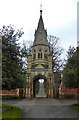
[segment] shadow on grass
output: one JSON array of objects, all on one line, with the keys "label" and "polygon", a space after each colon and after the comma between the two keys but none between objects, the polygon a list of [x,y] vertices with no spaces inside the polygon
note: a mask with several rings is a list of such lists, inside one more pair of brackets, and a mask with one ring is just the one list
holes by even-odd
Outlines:
[{"label": "shadow on grass", "polygon": [[78,111],[79,113],[79,103],[75,103],[77,104],[73,104],[69,105],[70,107]]},{"label": "shadow on grass", "polygon": [[[12,106],[4,104],[2,104],[2,120],[7,120],[8,120],[9,117],[9,120],[11,119],[14,118],[16,120],[17,120],[18,117],[18,120],[22,119],[21,118],[21,113],[22,113],[20,108],[16,107],[17,106]],[[0,116],[1,116],[1,115],[0,114]],[[5,118],[6,118],[7,119],[5,119]]]}]

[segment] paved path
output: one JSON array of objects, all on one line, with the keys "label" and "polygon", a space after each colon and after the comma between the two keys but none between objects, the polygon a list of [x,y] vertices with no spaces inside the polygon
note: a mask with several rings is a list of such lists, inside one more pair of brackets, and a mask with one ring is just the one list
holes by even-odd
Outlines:
[{"label": "paved path", "polygon": [[52,99],[46,98],[48,99],[44,98],[36,98],[38,99],[28,100],[25,99],[21,100],[17,100],[3,101],[3,103],[11,104],[12,105],[19,106],[22,110],[22,118],[77,118],[77,112],[73,109],[72,109],[69,107],[67,106],[70,104],[76,103],[78,101],[74,100],[62,100]]}]

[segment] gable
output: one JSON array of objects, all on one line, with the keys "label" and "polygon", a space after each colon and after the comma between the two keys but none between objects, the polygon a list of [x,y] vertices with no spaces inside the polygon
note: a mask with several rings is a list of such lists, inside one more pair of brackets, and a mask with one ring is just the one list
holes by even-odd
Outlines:
[{"label": "gable", "polygon": [[39,64],[35,67],[38,68],[45,68],[40,64]]}]

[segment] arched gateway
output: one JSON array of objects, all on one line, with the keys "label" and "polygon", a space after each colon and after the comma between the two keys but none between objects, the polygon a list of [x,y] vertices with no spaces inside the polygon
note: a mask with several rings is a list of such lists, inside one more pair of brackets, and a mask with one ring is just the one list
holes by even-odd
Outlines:
[{"label": "arched gateway", "polygon": [[27,67],[26,82],[25,97],[27,98],[40,97],[44,97],[53,98],[54,96],[55,89],[53,88],[55,88],[54,83],[54,79],[52,69],[52,57],[50,51],[50,49],[47,38],[47,31],[45,30],[42,16],[42,10],[40,10],[40,16],[38,24],[37,30],[35,30],[34,40],[32,48],[32,51],[28,53],[27,62],[28,63]]}]

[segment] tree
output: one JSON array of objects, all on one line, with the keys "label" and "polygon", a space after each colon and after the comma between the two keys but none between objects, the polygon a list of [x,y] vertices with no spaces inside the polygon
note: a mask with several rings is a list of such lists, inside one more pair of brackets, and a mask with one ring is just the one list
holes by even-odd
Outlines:
[{"label": "tree", "polygon": [[2,40],[0,36],[0,89],[2,89],[1,80],[2,82]]},{"label": "tree", "polygon": [[67,53],[67,60],[63,73],[63,81],[66,86],[66,87],[73,88],[77,88],[78,87],[79,89],[79,72],[77,72],[77,68],[79,68],[79,63],[78,65],[79,61],[79,50],[78,50],[75,48],[70,46]]},{"label": "tree", "polygon": [[61,71],[62,67],[63,69],[63,59],[62,61],[61,57],[63,51],[63,47],[62,49],[59,45],[58,47],[58,42],[59,38],[56,37],[51,35],[48,35],[48,40],[51,52],[52,58],[52,69],[54,72],[58,72]]},{"label": "tree", "polygon": [[[51,35],[48,35],[48,41],[50,49],[50,50],[52,57],[52,71],[55,72],[60,72],[63,68],[64,59],[63,61],[61,57],[63,50],[64,49],[59,46],[58,45],[59,40],[58,42],[59,38],[56,37]],[[31,41],[27,41],[27,42],[23,44],[26,46],[27,46],[26,50],[27,54],[29,52],[31,52],[32,41],[31,43]]]},{"label": "tree", "polygon": [[23,33],[22,29],[15,30],[17,29],[13,28],[15,27],[10,25],[8,26],[3,26],[2,30],[1,28],[0,31],[0,35],[2,38],[2,88],[5,89],[10,89],[19,87],[23,87],[24,85],[24,72],[25,72],[23,68],[23,63],[22,59],[23,55],[22,51],[23,51],[21,48],[20,44],[17,43],[19,39],[20,39],[23,34]]},{"label": "tree", "polygon": [[21,52],[21,56],[23,64],[23,69],[25,74],[26,74],[27,64],[27,57],[28,49],[26,47],[25,43],[23,41]]}]

